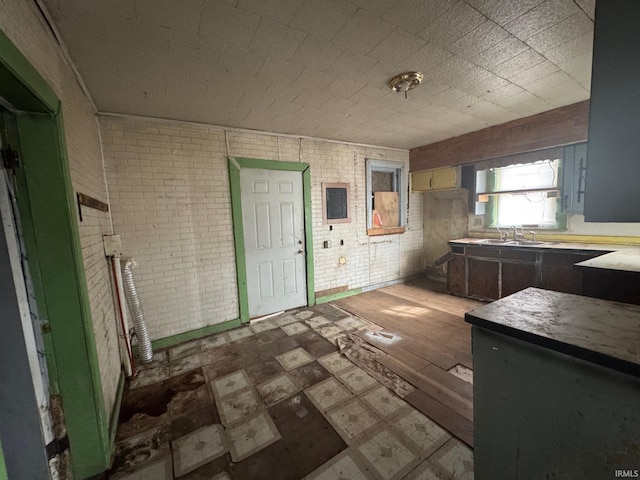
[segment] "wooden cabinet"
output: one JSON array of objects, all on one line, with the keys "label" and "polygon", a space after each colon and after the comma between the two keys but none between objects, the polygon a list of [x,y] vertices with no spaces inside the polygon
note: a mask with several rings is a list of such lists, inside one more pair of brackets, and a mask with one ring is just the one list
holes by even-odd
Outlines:
[{"label": "wooden cabinet", "polygon": [[486,300],[496,300],[530,287],[536,287],[565,293],[582,294],[582,273],[574,264],[607,253],[602,251],[576,251],[572,250],[526,247],[522,248],[491,245],[471,245],[463,246],[457,245],[451,249],[454,253],[448,265],[447,276],[449,293]]},{"label": "wooden cabinet", "polygon": [[444,168],[428,170],[417,172],[412,172],[412,191],[417,192],[439,190],[456,188],[457,184],[457,170],[453,167],[448,168]]},{"label": "wooden cabinet", "polygon": [[640,137],[637,132],[640,121],[640,90],[637,85],[640,74],[640,27],[640,2],[635,0],[598,1],[595,18],[592,78],[591,89],[586,186],[584,213],[586,222],[640,222],[640,190],[638,186],[640,179]]}]

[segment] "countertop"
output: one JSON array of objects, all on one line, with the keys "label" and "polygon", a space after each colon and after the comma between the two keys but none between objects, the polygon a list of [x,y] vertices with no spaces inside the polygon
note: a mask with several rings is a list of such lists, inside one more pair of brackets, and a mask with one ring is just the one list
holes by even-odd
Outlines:
[{"label": "countertop", "polygon": [[640,273],[640,249],[636,250],[624,250],[616,251],[593,258],[576,264],[579,268],[598,269],[609,270],[625,272]]},{"label": "countertop", "polygon": [[469,323],[481,327],[626,373],[640,378],[640,306],[627,304],[539,289],[531,287],[467,313],[464,319]]},{"label": "countertop", "polygon": [[558,249],[565,250],[588,251],[598,251],[609,252],[624,251],[637,252],[640,256],[640,248],[636,246],[608,244],[578,243],[568,242],[546,242],[540,245],[515,245],[507,243],[503,244],[499,243],[483,243],[484,239],[476,238],[463,238],[448,241],[451,244],[470,245],[488,247],[513,248],[548,250]]}]

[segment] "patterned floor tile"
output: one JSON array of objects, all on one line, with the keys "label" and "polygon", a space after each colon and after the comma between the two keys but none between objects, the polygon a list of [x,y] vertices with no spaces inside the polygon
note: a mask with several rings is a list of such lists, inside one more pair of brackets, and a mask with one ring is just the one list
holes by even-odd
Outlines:
[{"label": "patterned floor tile", "polygon": [[357,397],[351,400],[330,410],[327,414],[328,419],[337,431],[348,444],[352,444],[357,440],[363,438],[365,434],[369,432],[376,427],[381,425],[380,419],[372,412]]},{"label": "patterned floor tile", "polygon": [[281,438],[279,433],[276,427],[268,413],[263,411],[246,420],[245,422],[229,429],[227,432],[230,444],[230,449],[231,457],[234,462],[238,462],[250,456],[264,448],[274,443]]},{"label": "patterned floor tile", "polygon": [[317,317],[310,318],[306,320],[306,323],[315,329],[319,328],[319,327],[331,325],[331,322],[323,316],[315,316]]},{"label": "patterned floor tile", "polygon": [[311,310],[303,310],[293,315],[298,319],[301,320],[306,320],[313,316],[314,312]]},{"label": "patterned floor tile", "polygon": [[177,477],[184,475],[208,463],[225,454],[228,450],[226,439],[222,425],[211,425],[199,429],[176,440],[171,443],[173,452],[174,464],[174,475]]},{"label": "patterned floor tile", "polygon": [[324,464],[306,477],[305,480],[367,480],[370,478],[369,473],[359,460],[352,450],[348,448]]},{"label": "patterned floor tile", "polygon": [[343,329],[336,325],[330,324],[332,325],[327,325],[314,328],[319,334],[326,338],[331,338],[343,334]]},{"label": "patterned floor tile", "polygon": [[207,351],[218,347],[227,343],[227,339],[226,334],[222,333],[217,335],[207,337],[202,339],[201,346],[201,351]]},{"label": "patterned floor tile", "polygon": [[230,374],[215,380],[210,383],[217,402],[220,399],[251,386],[251,383],[250,379],[244,370],[239,370]]},{"label": "patterned floor tile", "polygon": [[450,439],[451,435],[430,419],[418,411],[412,408],[407,414],[401,415],[395,418],[392,423],[394,427],[398,432],[407,437],[418,450],[423,458],[430,455]]},{"label": "patterned floor tile", "polygon": [[251,329],[247,327],[237,328],[226,332],[227,342],[234,342],[253,335],[254,334]]},{"label": "patterned floor tile", "polygon": [[115,475],[108,477],[112,480],[173,480],[173,473],[172,460],[170,455],[167,456],[143,466],[132,473],[125,472],[121,472]]},{"label": "patterned floor tile", "polygon": [[317,361],[330,372],[335,375],[337,373],[352,367],[355,365],[339,352],[336,352],[321,358]]},{"label": "patterned floor tile", "polygon": [[368,463],[369,468],[374,471],[381,478],[385,480],[394,480],[399,479],[406,475],[416,466],[419,461],[418,457],[396,436],[390,431],[386,429],[374,435],[368,440],[358,447],[359,452],[364,456]]},{"label": "patterned floor tile", "polygon": [[193,355],[199,353],[201,345],[201,340],[193,340],[195,341],[186,342],[171,348],[168,350],[169,356],[170,361],[174,362],[176,360],[180,358]]},{"label": "patterned floor tile", "polygon": [[248,389],[226,397],[217,401],[216,403],[223,425],[227,427],[239,422],[239,421],[264,408],[264,404],[254,388]]},{"label": "patterned floor tile", "polygon": [[277,361],[281,364],[285,371],[293,370],[294,369],[305,364],[312,362],[313,358],[302,348],[297,348],[281,355],[275,357]]},{"label": "patterned floor tile", "polygon": [[358,395],[379,384],[374,378],[358,367],[354,367],[351,369],[342,371],[336,374],[336,377],[355,394]]},{"label": "patterned floor tile", "polygon": [[329,378],[329,379],[305,390],[305,393],[321,412],[325,412],[329,409],[352,397],[350,391],[334,378]]},{"label": "patterned floor tile", "polygon": [[199,352],[192,355],[181,358],[175,361],[170,361],[170,376],[173,377],[188,371],[193,370],[201,366],[201,361]]},{"label": "patterned floor tile", "polygon": [[289,314],[285,314],[277,317],[273,319],[276,324],[281,327],[290,324],[300,321],[294,316]]},{"label": "patterned floor tile", "polygon": [[270,319],[259,320],[251,323],[250,326],[251,330],[256,334],[275,329],[280,326],[270,318]]},{"label": "patterned floor tile", "polygon": [[301,322],[296,322],[291,324],[281,327],[282,329],[287,335],[292,336],[306,331],[310,328],[303,323]]},{"label": "patterned floor tile", "polygon": [[455,438],[451,438],[446,444],[439,449],[429,458],[429,462],[434,465],[449,478],[456,480],[473,480],[474,476],[474,470],[473,451],[466,445]]},{"label": "patterned floor tile", "polygon": [[151,362],[145,364],[137,363],[136,366],[137,370],[146,370],[158,367],[168,362],[168,355],[167,350],[157,351],[153,352],[153,357]]},{"label": "patterned floor tile", "polygon": [[300,390],[300,389],[287,374],[282,374],[257,386],[257,389],[265,403],[269,406],[275,405],[276,404]]},{"label": "patterned floor tile", "polygon": [[358,330],[367,326],[370,323],[358,318],[352,317],[348,317],[343,319],[335,321],[335,324],[344,330]]},{"label": "patterned floor tile", "polygon": [[382,418],[386,420],[390,419],[405,410],[412,408],[404,401],[387,388],[381,385],[381,386],[363,394],[360,398],[378,415]]},{"label": "patterned floor tile", "polygon": [[169,365],[165,364],[157,367],[139,371],[137,377],[130,382],[129,389],[132,390],[137,388],[166,380],[170,377]]}]

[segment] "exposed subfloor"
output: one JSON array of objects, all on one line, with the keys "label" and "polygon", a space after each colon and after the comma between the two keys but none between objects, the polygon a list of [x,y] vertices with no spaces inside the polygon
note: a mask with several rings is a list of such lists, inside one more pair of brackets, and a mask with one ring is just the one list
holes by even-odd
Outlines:
[{"label": "exposed subfloor", "polygon": [[130,383],[124,395],[116,441],[116,454],[110,478],[117,479],[336,479],[473,479],[473,457],[471,449],[386,387],[392,385],[374,371],[370,375],[339,352],[336,344],[357,330],[381,330],[376,326],[330,305],[321,305],[308,309],[299,309],[244,327],[190,342],[156,353],[152,363],[143,367],[137,378]]}]

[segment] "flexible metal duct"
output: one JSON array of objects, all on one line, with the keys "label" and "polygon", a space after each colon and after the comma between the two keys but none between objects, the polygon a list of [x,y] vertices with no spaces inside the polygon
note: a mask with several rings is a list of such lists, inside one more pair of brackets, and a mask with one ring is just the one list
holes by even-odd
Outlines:
[{"label": "flexible metal duct", "polygon": [[147,325],[144,318],[144,315],[133,277],[132,269],[137,265],[133,260],[128,258],[125,261],[122,271],[123,275],[125,295],[131,316],[132,317],[139,350],[139,357],[140,363],[148,363],[152,361],[153,357],[152,347]]}]

